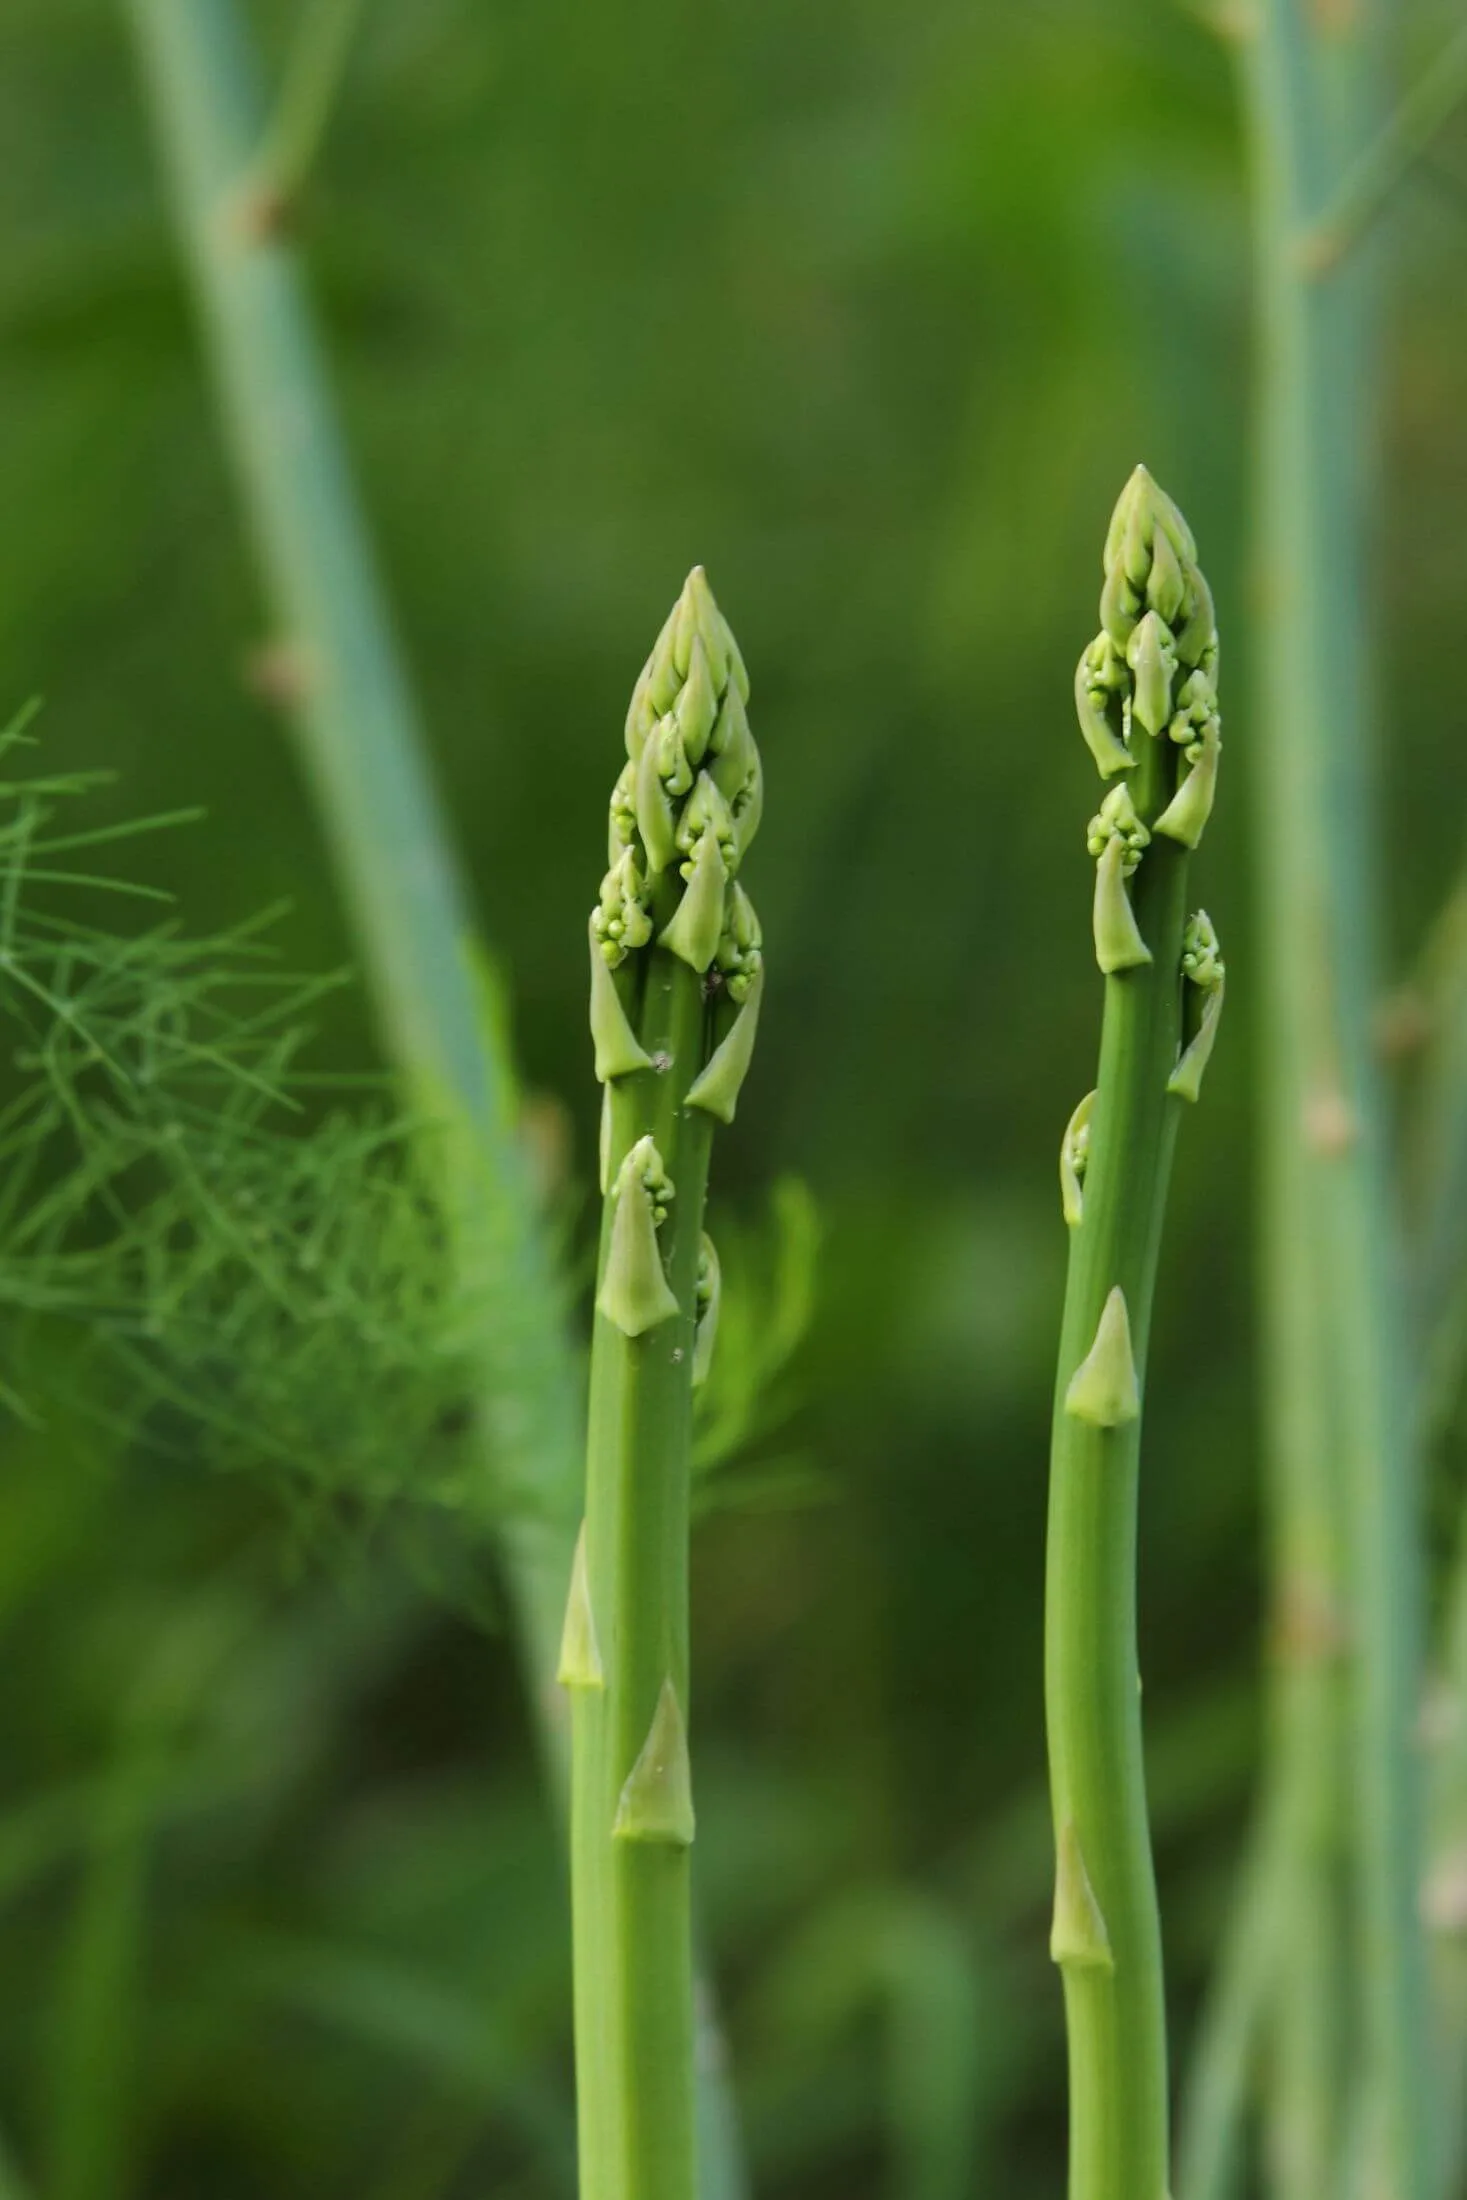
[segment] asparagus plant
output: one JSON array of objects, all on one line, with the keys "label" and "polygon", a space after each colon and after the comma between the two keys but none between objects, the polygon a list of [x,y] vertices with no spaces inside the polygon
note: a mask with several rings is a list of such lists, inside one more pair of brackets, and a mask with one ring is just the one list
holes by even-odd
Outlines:
[{"label": "asparagus plant", "polygon": [[601,1155],[604,1207],[591,1368],[585,1519],[573,1568],[559,1675],[572,1696],[572,1872],[581,2200],[694,2200],[696,2171],[689,1853],[694,1831],[688,1752],[688,1532],[692,1391],[710,1355],[719,1296],[717,1259],[702,1223],[713,1126],[732,1120],[753,1044],[762,986],[759,921],[736,875],[760,819],[762,772],[746,716],[747,673],[701,569],[693,570],[636,685],[626,725],[627,760],[611,796],[609,866],[591,922],[591,1029],[604,1104]]},{"label": "asparagus plant", "polygon": [[1221,1012],[1224,969],[1207,915],[1187,913],[1187,867],[1212,809],[1220,746],[1214,613],[1189,527],[1142,467],[1119,499],[1106,539],[1100,632],[1080,659],[1075,692],[1081,728],[1107,791],[1087,835],[1096,866],[1093,931],[1106,997],[1097,1087],[1074,1112],[1061,1149],[1061,1182],[1070,1253],[1053,1430],[1046,1601],[1046,1699],[1057,1868],[1051,1951],[1063,1974],[1070,2056],[1070,2200],[1164,2200],[1169,2189],[1166,2056],[1160,1932],[1144,1791],[1135,1617],[1135,1551],[1142,1385],[1171,1153],[1181,1107],[1196,1101]]}]

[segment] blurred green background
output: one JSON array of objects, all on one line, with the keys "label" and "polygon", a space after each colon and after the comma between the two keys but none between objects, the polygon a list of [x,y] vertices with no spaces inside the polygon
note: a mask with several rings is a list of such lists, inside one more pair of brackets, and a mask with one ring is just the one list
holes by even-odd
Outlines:
[{"label": "blurred green background", "polygon": [[[752,1219],[777,1175],[805,1176],[824,1217],[821,1305],[779,1451],[816,1473],[820,1501],[716,1512],[699,1528],[695,1585],[701,1887],[760,2194],[772,2200],[1056,2193],[1063,2175],[1062,2006],[1045,1951],[1049,1873],[1039,1648],[1048,1397],[1064,1255],[1054,1161],[1099,1031],[1082,830],[1096,791],[1069,702],[1111,499],[1143,456],[1191,516],[1220,601],[1229,771],[1201,887],[1229,950],[1229,1016],[1203,1108],[1183,1141],[1153,1354],[1140,1604],[1175,2041],[1184,2051],[1225,1904],[1256,1753],[1261,1593],[1250,1290],[1247,205],[1230,57],[1164,0],[713,0],[600,9],[578,0],[370,0],[301,233],[379,548],[485,927],[508,970],[526,1079],[568,1109],[583,1241],[597,1101],[584,1029],[584,935],[630,684],[689,563],[703,561],[745,647],[770,794],[753,874],[771,976],[755,1077],[720,1156],[714,1209]],[[0,1539],[0,2130],[42,2200],[565,2199],[573,2181],[562,1875],[505,1640],[386,1532],[344,1564],[318,1552],[268,1485],[145,1450],[105,1473],[50,1432],[4,1435]],[[0,0],[0,710],[43,691],[48,756],[120,772],[101,815],[205,804],[207,821],[146,851],[195,927],[229,924],[285,894],[292,960],[327,967],[352,953],[287,737],[248,677],[264,629],[120,17],[108,0]],[[1401,964],[1453,870],[1461,829],[1463,704],[1451,640],[1467,607],[1467,128],[1456,128],[1393,216],[1379,568],[1388,759],[1379,794]],[[363,998],[349,991],[330,1006],[320,1059],[351,1068],[375,1059]],[[260,5],[256,24],[278,57],[294,10]],[[1408,55],[1453,11],[1404,10]]]}]

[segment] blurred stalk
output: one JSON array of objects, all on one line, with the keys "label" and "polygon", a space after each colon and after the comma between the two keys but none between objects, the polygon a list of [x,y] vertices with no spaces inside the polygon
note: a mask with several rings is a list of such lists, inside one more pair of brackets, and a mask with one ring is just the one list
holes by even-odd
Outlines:
[{"label": "blurred stalk", "polygon": [[1280,1866],[1286,1850],[1266,1821],[1254,1830],[1237,1893],[1237,1925],[1225,1941],[1223,1956],[1210,1982],[1199,2033],[1180,2104],[1176,2187],[1183,2200],[1231,2200],[1242,2182],[1244,2130],[1241,2109],[1261,2066],[1261,2014],[1277,1994],[1276,1955],[1284,1922]]},{"label": "blurred stalk", "polygon": [[[1419,1423],[1428,1455],[1440,1445],[1460,1399],[1467,1344],[1467,880],[1460,877],[1431,933],[1416,986],[1406,995],[1404,1035],[1421,1043],[1404,1124],[1403,1169],[1415,1337],[1419,1359]],[[1459,2193],[1467,2160],[1467,1512],[1459,1511],[1455,1551],[1448,1572],[1439,1669],[1428,1696],[1424,1721],[1427,1750],[1427,1856],[1422,1906],[1429,1937],[1433,2006],[1438,2036],[1436,2069],[1441,2192]]]},{"label": "blurred stalk", "polygon": [[289,54],[275,108],[255,160],[256,177],[283,216],[297,201],[323,142],[346,69],[364,0],[309,0]]},{"label": "blurred stalk", "polygon": [[186,1728],[200,1701],[210,1695],[250,1624],[250,1616],[224,1585],[207,1586],[156,1627],[136,1672],[120,1693],[113,1756],[100,1784],[56,1978],[48,2057],[47,2200],[119,2200],[135,2186],[135,2090],[132,2082],[145,1994],[143,1958],[149,1878],[157,1832]]},{"label": "blurred stalk", "polygon": [[[1413,1745],[1422,1633],[1417,1470],[1381,1092],[1370,1037],[1377,982],[1376,820],[1366,761],[1367,614],[1363,569],[1372,452],[1373,282],[1354,261],[1323,270],[1305,242],[1371,135],[1381,70],[1382,0],[1329,9],[1299,0],[1261,0],[1243,49],[1254,170],[1256,282],[1260,317],[1257,638],[1261,689],[1255,765],[1263,986],[1265,1352],[1274,1617],[1268,1820],[1286,1854],[1267,2107],[1274,2186],[1290,2200],[1326,2200],[1363,2130],[1363,2188],[1423,2200],[1430,2165],[1424,1956],[1418,1914],[1419,1776]],[[1353,1816],[1347,1930],[1336,1824]]]},{"label": "blurred stalk", "polygon": [[1439,2167],[1438,2191],[1460,2194],[1467,2157],[1467,1524],[1462,1523],[1451,1583],[1441,1682],[1428,1716],[1428,1737],[1432,1744],[1429,1795],[1429,1858],[1423,1893],[1423,1911],[1431,1937],[1433,2008],[1438,2028],[1437,2080]]},{"label": "blurred stalk", "polygon": [[[518,1128],[516,1083],[501,1030],[484,1012],[472,965],[473,922],[426,763],[424,738],[373,564],[295,256],[279,233],[278,206],[260,181],[263,117],[257,67],[235,0],[125,0],[164,155],[240,491],[287,651],[300,749],[331,842],[388,1047],[413,1097],[452,1126],[450,1196],[467,1258],[492,1268],[506,1320],[487,1325],[483,1419],[489,1460],[497,1480],[520,1500],[499,1533],[528,1692],[552,1783],[564,1788],[564,1718],[553,1683],[582,1484],[580,1373],[568,1339],[565,1303]],[[734,2200],[745,2188],[716,2054],[703,2057],[704,2200]]]},{"label": "blurred stalk", "polygon": [[505,1527],[505,1562],[537,1718],[547,1734],[559,1726],[552,1678],[578,1501],[578,1375],[565,1328],[565,1310],[518,1130],[515,1078],[500,1036],[485,1024],[470,962],[474,925],[424,759],[424,740],[367,542],[295,258],[274,229],[256,183],[262,109],[251,52],[233,0],[126,0],[185,243],[239,487],[283,640],[300,748],[333,849],[388,1047],[416,1101],[460,1126],[452,1200],[469,1246],[483,1231],[513,1273],[519,1313],[509,1353],[492,1336],[484,1406],[490,1458],[504,1482],[532,1499],[540,1518]]}]

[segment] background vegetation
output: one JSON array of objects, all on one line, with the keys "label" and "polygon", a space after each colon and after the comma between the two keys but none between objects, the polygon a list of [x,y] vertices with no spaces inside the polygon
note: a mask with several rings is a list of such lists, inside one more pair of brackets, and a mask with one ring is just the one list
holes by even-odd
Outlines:
[{"label": "background vegetation", "polygon": [[[605,790],[632,678],[687,566],[704,560],[747,652],[770,791],[757,878],[771,976],[758,1055],[714,1201],[752,1224],[772,1178],[808,1178],[823,1218],[822,1290],[794,1422],[754,1451],[749,1498],[699,1528],[695,1606],[702,1892],[761,2192],[805,2197],[1057,2191],[1064,2147],[1062,2006],[1045,1948],[1050,1864],[1039,1681],[1047,1408],[1065,1249],[1054,1169],[1059,1130],[1089,1078],[1098,1013],[1081,845],[1094,774],[1071,721],[1072,662],[1094,625],[1095,546],[1118,484],[1141,456],[1188,510],[1218,590],[1231,787],[1207,841],[1204,895],[1229,946],[1230,1007],[1205,1114],[1184,1139],[1153,1351],[1141,1601],[1153,1787],[1178,2042],[1219,1929],[1256,1756],[1260,1575],[1251,1326],[1247,634],[1249,274],[1235,91],[1225,48],[1162,1],[748,0],[596,11],[575,0],[369,4],[302,231],[384,565],[567,1211],[585,1243],[597,1103],[584,1028],[584,919],[600,874]],[[572,2159],[562,1875],[486,1566],[445,1570],[434,1538],[352,1517],[328,1540],[269,1483],[151,1443],[105,1472],[56,1418],[5,1432],[0,1501],[0,2129],[45,2200],[564,2196]],[[0,710],[44,690],[48,763],[117,768],[100,816],[203,803],[208,820],[148,848],[147,870],[207,930],[287,894],[291,963],[323,968],[350,955],[317,829],[270,702],[264,631],[118,11],[106,0],[3,0],[0,36]],[[1392,321],[1378,567],[1384,648],[1380,817],[1402,970],[1455,870],[1466,810],[1454,636],[1466,605],[1467,124],[1458,122],[1391,215]],[[318,1067],[372,1062],[361,994],[328,1000]],[[1431,49],[1450,9],[1406,9],[1407,54]],[[1432,1491],[1443,1539],[1460,1501],[1451,1458]],[[276,51],[293,11],[258,9]]]}]

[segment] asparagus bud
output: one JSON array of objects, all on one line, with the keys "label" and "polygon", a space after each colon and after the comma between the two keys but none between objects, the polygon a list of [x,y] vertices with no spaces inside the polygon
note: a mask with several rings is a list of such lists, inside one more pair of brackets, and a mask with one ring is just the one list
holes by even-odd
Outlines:
[{"label": "asparagus bud", "polygon": [[1183,517],[1142,465],[1137,467],[1117,503],[1105,544],[1100,632],[1082,655],[1075,680],[1080,725],[1104,779],[1137,768],[1139,729],[1154,739],[1166,731],[1195,769],[1216,731],[1217,641],[1211,594],[1196,561],[1195,543]]},{"label": "asparagus bud", "polygon": [[1221,743],[1216,690],[1218,651],[1211,599],[1187,522],[1141,467],[1119,498],[1105,543],[1100,631],[1082,655],[1074,684],[1080,729],[1108,790],[1086,833],[1095,868],[1094,953],[1105,978],[1104,1026],[1097,1088],[1075,1109],[1062,1144],[1059,1176],[1071,1250],[1054,1412],[1046,1601],[1046,1695],[1057,1864],[1052,1951],[1063,1978],[1071,2053],[1070,2200],[1163,2200],[1168,2178],[1167,2087],[1160,1940],[1142,1773],[1135,1628],[1136,1509],[1147,1340],[1170,1157],[1181,1102],[1195,1100],[1217,1027],[1224,977],[1215,934],[1204,915],[1187,918],[1186,869],[1213,807]]},{"label": "asparagus bud", "polygon": [[762,814],[763,776],[747,713],[748,682],[740,653],[699,568],[691,574],[636,684],[625,725],[626,760],[610,796],[607,869],[590,923],[590,1018],[603,1101],[600,1156],[604,1211],[592,1356],[585,1525],[568,1601],[561,1675],[572,1695],[572,1851],[580,2200],[696,2200],[689,1853],[695,1830],[690,1767],[687,1578],[691,1401],[715,1351],[720,1291],[717,1257],[701,1223],[714,1126],[732,1121],[753,1050],[763,985],[762,932],[740,876]]}]

